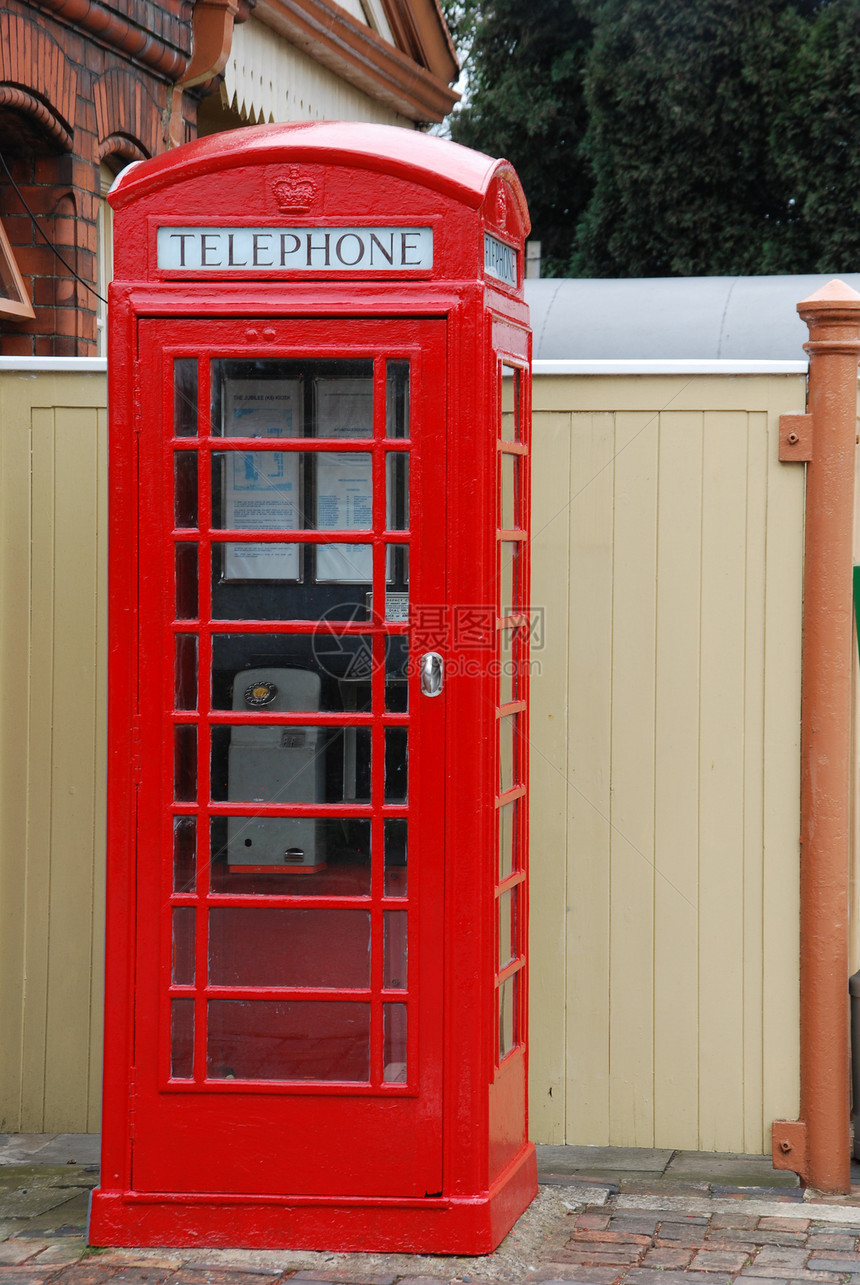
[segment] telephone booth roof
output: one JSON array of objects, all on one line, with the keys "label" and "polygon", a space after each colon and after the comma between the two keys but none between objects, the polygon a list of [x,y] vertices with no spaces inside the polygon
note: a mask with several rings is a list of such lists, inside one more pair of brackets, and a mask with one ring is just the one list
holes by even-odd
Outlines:
[{"label": "telephone booth roof", "polygon": [[117,209],[174,184],[237,168],[278,163],[346,166],[401,178],[477,210],[483,202],[495,177],[503,180],[514,194],[525,236],[531,230],[526,200],[518,177],[508,161],[495,159],[445,139],[398,127],[366,123],[321,121],[307,123],[267,125],[238,129],[202,138],[169,152],[125,168],[110,191],[110,203]]}]

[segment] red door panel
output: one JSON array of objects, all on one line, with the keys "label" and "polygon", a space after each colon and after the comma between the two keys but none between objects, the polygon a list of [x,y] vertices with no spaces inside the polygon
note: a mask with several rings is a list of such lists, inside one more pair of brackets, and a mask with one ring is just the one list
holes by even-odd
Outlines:
[{"label": "red door panel", "polygon": [[139,323],[140,368],[155,373],[140,410],[141,527],[136,1031],[132,1186],[140,1192],[162,1189],[164,1140],[170,1139],[172,1190],[260,1194],[422,1196],[442,1189],[442,946],[445,699],[423,695],[410,632],[415,606],[445,602],[445,322],[276,320],[261,334],[244,321],[212,321],[201,347],[199,323],[152,320]]}]

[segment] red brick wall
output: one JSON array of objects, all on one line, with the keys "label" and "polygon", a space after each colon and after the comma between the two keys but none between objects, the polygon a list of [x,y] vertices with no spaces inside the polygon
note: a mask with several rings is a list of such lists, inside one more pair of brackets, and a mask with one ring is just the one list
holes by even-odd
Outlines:
[{"label": "red brick wall", "polygon": [[[56,0],[44,0],[43,8],[16,0],[6,0],[0,18],[0,150],[38,225],[69,266],[63,265],[37,230],[0,166],[0,215],[35,310],[35,320],[0,318],[0,355],[83,356],[96,354],[97,297],[87,286],[97,288],[97,219],[100,196],[100,160],[118,170],[126,161],[163,152],[173,84],[191,52],[191,10],[185,0],[156,5],[149,0],[128,0],[122,4],[66,5],[66,14],[85,9],[100,28],[99,35],[50,11]],[[184,95],[187,138],[196,134],[196,103]]]}]

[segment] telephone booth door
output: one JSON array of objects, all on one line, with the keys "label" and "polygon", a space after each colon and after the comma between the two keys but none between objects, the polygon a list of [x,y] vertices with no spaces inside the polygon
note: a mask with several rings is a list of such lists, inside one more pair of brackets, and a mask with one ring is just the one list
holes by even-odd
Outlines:
[{"label": "telephone booth door", "polygon": [[156,1034],[137,1048],[131,1167],[136,1192],[163,1187],[165,1139],[170,1139],[172,1192],[425,1197],[442,1188],[442,870],[445,771],[443,682],[435,656],[411,651],[408,603],[442,603],[445,590],[445,321],[340,320],[212,320],[204,331],[193,320],[139,320],[140,364],[155,375],[143,398],[149,425],[140,438],[141,529],[139,707],[140,779],[137,810],[136,1029]]}]

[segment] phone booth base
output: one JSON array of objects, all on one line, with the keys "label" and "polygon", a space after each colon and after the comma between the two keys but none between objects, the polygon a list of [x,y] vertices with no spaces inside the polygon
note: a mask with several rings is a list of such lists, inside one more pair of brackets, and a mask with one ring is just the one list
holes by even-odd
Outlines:
[{"label": "phone booth base", "polygon": [[92,1196],[89,1243],[478,1254],[492,1251],[536,1194],[536,1161],[527,1126],[527,806],[528,790],[530,335],[522,278],[528,211],[512,167],[440,139],[390,127],[328,123],[250,128],[210,137],[129,168],[114,186],[115,273],[110,301],[110,617],[105,1048],[101,1183]]},{"label": "phone booth base", "polygon": [[191,1247],[200,1246],[352,1252],[478,1255],[492,1253],[533,1199],[538,1188],[534,1147],[530,1145],[516,1164],[504,1173],[487,1197],[401,1201],[333,1199],[323,1203],[288,1196],[250,1201],[238,1196],[217,1199],[172,1192],[138,1198],[96,1191],[92,1197],[89,1243],[97,1245]]}]

